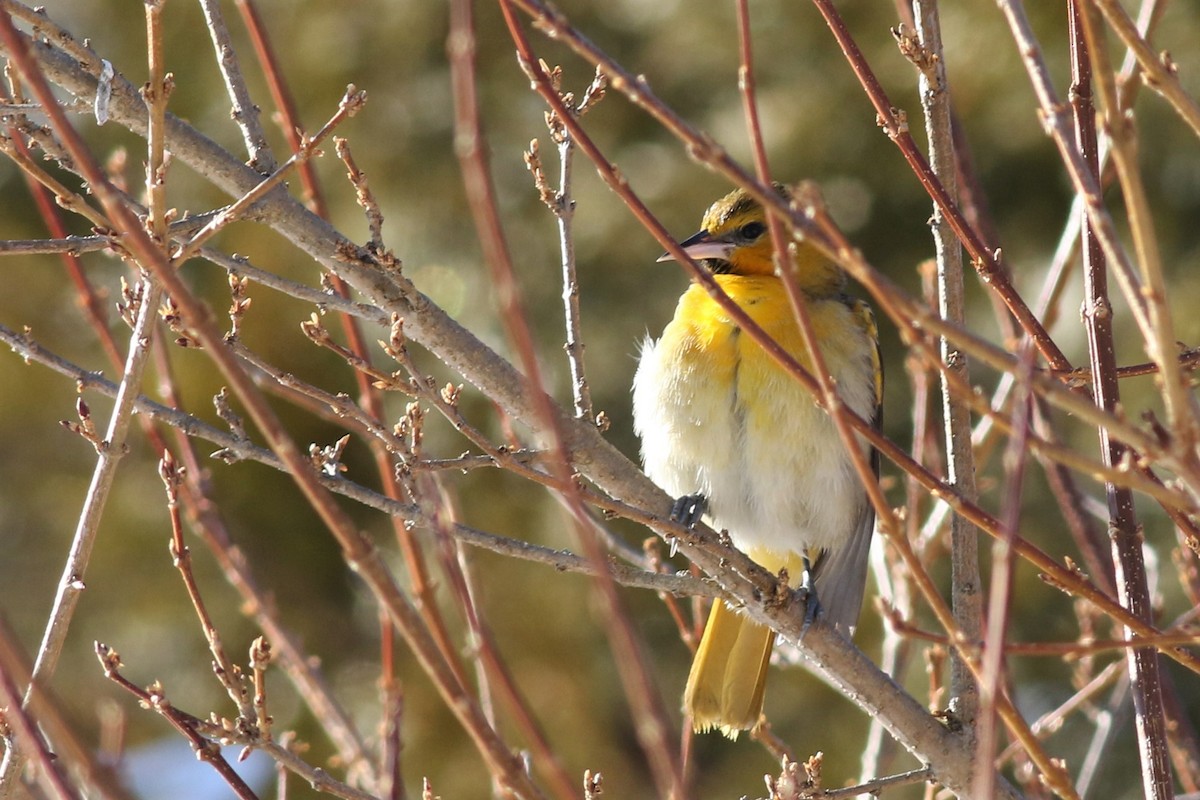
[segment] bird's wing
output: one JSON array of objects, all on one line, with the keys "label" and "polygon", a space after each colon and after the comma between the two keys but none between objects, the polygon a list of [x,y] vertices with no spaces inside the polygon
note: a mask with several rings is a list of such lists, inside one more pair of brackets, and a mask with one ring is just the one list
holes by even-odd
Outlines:
[{"label": "bird's wing", "polygon": [[[840,628],[848,635],[852,634],[860,613],[864,592],[869,559],[869,553],[875,520],[874,509],[864,490],[857,506],[849,539],[841,546],[823,554],[814,567],[814,582],[825,619]],[[873,343],[871,354],[875,388],[875,405],[871,422],[876,431],[882,428],[883,373],[878,334],[873,314],[868,304],[862,300],[848,299],[848,303]],[[872,446],[870,456],[873,473],[878,480],[880,469],[880,453]]]},{"label": "bird's wing", "polygon": [[[860,613],[865,587],[870,548],[875,519],[874,508],[864,494],[856,510],[853,526],[849,539],[840,546],[824,553],[814,568],[814,583],[824,619],[838,627],[848,636],[852,634]],[[878,455],[873,453],[873,460],[877,465]]]}]

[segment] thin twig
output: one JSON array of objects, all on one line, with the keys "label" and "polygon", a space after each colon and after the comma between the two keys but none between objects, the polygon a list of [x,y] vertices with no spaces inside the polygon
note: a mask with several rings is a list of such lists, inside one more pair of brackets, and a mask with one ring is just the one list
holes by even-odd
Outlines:
[{"label": "thin twig", "polygon": [[[97,449],[98,459],[80,515],[37,656],[25,700],[28,705],[36,686],[47,686],[57,667],[78,601],[86,586],[84,578],[119,462],[128,450],[127,437],[138,389],[150,352],[150,342],[162,292],[152,280],[146,279],[140,286],[141,306],[131,340],[122,380],[116,392],[116,402],[104,437],[93,442]],[[20,774],[23,758],[21,753],[9,753],[0,772],[0,794],[4,793],[9,782]]]},{"label": "thin twig", "polygon": [[[666,106],[650,89],[647,80],[624,69],[573,28],[561,12],[539,0],[514,0],[515,4],[534,19],[537,28],[565,44],[594,66],[601,67],[609,77],[611,87],[651,114],[666,130],[684,142],[690,155],[738,185],[746,188],[773,214],[787,215],[786,206],[769,187],[757,182],[710,137],[697,131]],[[871,74],[871,87],[868,91],[880,114],[879,121],[901,148],[922,184],[952,220],[957,220],[956,232],[964,242],[987,285],[999,292],[1016,317],[1035,340],[1050,365],[1065,368],[1069,363],[1027,307],[995,262],[994,254],[988,252],[952,206],[901,122],[894,117],[890,103]],[[818,0],[818,6],[830,24],[847,56],[857,55],[855,66],[865,68],[865,63],[830,3]],[[801,231],[812,231],[802,218],[793,217],[794,224]],[[857,73],[865,80],[870,72]],[[665,246],[666,236],[658,241]]]},{"label": "thin twig", "polygon": [[[969,669],[973,680],[981,682],[982,670],[977,643],[966,641],[955,628],[951,611],[938,593],[925,566],[917,557],[908,540],[903,535],[888,535],[887,540],[901,557],[916,585],[931,607],[941,624],[949,633],[949,642]],[[1009,697],[1004,692],[998,692],[992,699],[992,708],[1040,771],[1042,780],[1062,797],[1077,800],[1063,765],[1049,757]],[[1008,784],[997,781],[997,791],[1012,792]],[[977,770],[975,766],[969,779],[974,786]]]},{"label": "thin twig", "polygon": [[[1015,356],[955,327],[908,298],[903,290],[867,265],[860,252],[843,237],[821,207],[806,206],[800,210],[788,210],[788,218],[811,235],[810,241],[827,242],[835,259],[902,323],[911,340],[920,338],[924,332],[951,336],[968,354],[1006,372],[1015,369]],[[654,218],[577,124],[568,121],[578,146],[587,153],[604,178],[659,241],[740,327],[823,404],[819,388],[813,376],[756,325],[715,283],[710,273],[695,264]],[[843,407],[842,411],[856,432],[880,450],[883,455],[919,480],[923,487],[964,515],[992,537],[1003,536],[998,519],[963,499],[954,489],[919,464],[860,417]],[[1013,542],[1017,552],[1047,574],[1049,581],[1063,590],[1084,597],[1143,636],[1154,636],[1157,632],[1092,585],[1084,576],[1063,567],[1022,537]],[[1138,446],[1163,457],[1163,463],[1179,463],[1144,433],[1097,409],[1093,403],[1036,375],[1039,392],[1085,420],[1097,420]],[[1200,672],[1200,661],[1180,650],[1165,649],[1166,655]],[[776,209],[780,198],[755,184],[765,206]],[[565,36],[574,32],[561,17],[545,23]],[[1200,475],[1183,472],[1182,476],[1190,490],[1200,491]],[[551,106],[560,102],[545,83],[538,83],[540,93]],[[1181,507],[1190,507],[1189,501],[1180,500]],[[521,5],[530,0],[512,0]]]},{"label": "thin twig", "polygon": [[1169,295],[1153,224],[1153,218],[1141,176],[1131,108],[1120,106],[1112,74],[1105,39],[1101,36],[1099,21],[1089,12],[1092,6],[1089,2],[1081,11],[1082,33],[1095,66],[1093,70],[1104,116],[1104,129],[1112,143],[1109,149],[1121,189],[1135,252],[1146,291],[1147,306],[1155,337],[1144,342],[1161,376],[1159,388],[1173,437],[1181,453],[1190,453],[1196,460],[1195,448],[1200,438],[1200,424],[1197,420],[1197,405],[1187,377],[1180,369],[1179,347],[1168,299]]},{"label": "thin twig", "polygon": [[1120,5],[1113,0],[1089,0],[1090,4],[1099,9],[1113,30],[1136,58],[1144,76],[1144,81],[1150,89],[1166,99],[1184,121],[1200,136],[1200,104],[1186,92],[1181,83],[1175,65],[1166,54],[1156,52],[1140,34],[1134,22]]},{"label": "thin twig", "polygon": [[[573,231],[575,204],[572,185],[574,145],[569,129],[559,121],[555,112],[547,112],[547,122],[551,139],[556,145],[559,158],[559,186],[557,191],[551,191],[542,174],[534,140],[526,157],[545,204],[549,207],[557,221],[562,277],[566,333],[565,349],[570,371],[574,406],[577,417],[588,419],[594,418],[591,394],[583,362],[584,346],[581,340],[581,319]],[[581,116],[603,96],[607,81],[600,69],[577,106],[570,106],[571,95],[564,96],[564,103],[571,112]],[[553,70],[551,76],[561,81],[561,70]]]},{"label": "thin twig", "polygon": [[901,773],[880,777],[852,786],[835,789],[827,789],[811,796],[815,800],[837,800],[861,797],[862,795],[879,796],[883,790],[915,783],[934,781],[933,771],[928,767],[922,767]]},{"label": "thin twig", "polygon": [[[80,251],[67,249],[59,251],[60,260],[70,276],[79,297],[79,304],[93,330],[100,332],[100,342],[110,363],[119,365],[123,360],[108,327],[107,310],[83,269],[78,256]],[[59,241],[70,241],[59,208],[50,197],[50,191],[30,174],[24,172],[24,178],[40,214],[51,234]],[[30,161],[28,149],[22,137],[17,134],[17,129],[15,125],[9,127],[9,135],[13,147]],[[102,242],[105,248],[111,243],[107,237],[91,237]],[[9,252],[4,249],[11,242],[2,242],[0,246],[0,253]],[[0,96],[7,96],[7,91],[0,88]],[[30,248],[24,252],[46,252]]]},{"label": "thin twig", "polygon": [[[27,709],[22,710],[19,693],[15,702],[0,701],[6,706],[5,714],[20,713],[37,724],[36,728],[47,743],[53,743],[52,768],[71,776],[79,786],[86,787],[87,795],[106,800],[136,800],[124,785],[107,753],[96,747],[94,740],[85,741],[74,720],[68,718],[61,699],[42,687],[36,687]],[[0,614],[0,673],[14,686],[29,686],[29,659],[17,635],[4,616]],[[12,748],[13,741],[16,725],[10,723],[0,736],[6,747]],[[35,755],[38,771],[42,769],[40,755]],[[28,740],[17,742],[22,750],[29,744]]]},{"label": "thin twig", "polygon": [[1096,242],[1118,282],[1144,340],[1151,343],[1155,338],[1143,286],[1117,236],[1114,223],[1103,202],[1097,163],[1089,163],[1078,149],[1068,109],[1074,107],[1074,103],[1063,103],[1055,90],[1039,44],[1025,11],[1022,0],[996,0],[1006,18],[1038,100],[1041,122],[1057,147],[1061,160],[1076,190],[1084,199],[1084,209]]},{"label": "thin twig", "polygon": [[438,507],[448,513],[434,516],[444,570],[450,577],[466,621],[472,632],[471,649],[480,666],[481,695],[485,686],[511,710],[515,722],[532,750],[535,766],[543,773],[559,800],[571,800],[575,797],[574,782],[535,715],[511,670],[501,657],[499,643],[483,616],[484,612],[478,601],[471,565],[471,554],[452,533],[454,507],[439,480],[426,478],[422,483],[434,485],[430,488],[442,495]]},{"label": "thin twig", "polygon": [[[190,436],[207,441],[220,448],[214,457],[225,460],[249,460],[283,471],[284,463],[267,450],[249,443],[183,412],[154,402],[141,394],[135,401],[136,412],[169,425]],[[587,559],[565,550],[550,548],[486,532],[457,523],[453,529],[454,537],[469,545],[503,555],[546,565],[558,571],[594,574],[593,567]],[[0,326],[0,340],[22,357],[45,366],[77,382],[84,389],[114,398],[118,388],[116,384],[54,355],[4,326]],[[709,584],[686,574],[659,573],[611,563],[609,568],[618,582],[629,587],[642,588],[684,596],[715,597],[719,592]],[[323,481],[328,489],[389,515],[405,520],[424,521],[423,513],[415,505],[403,503],[346,480],[328,478]],[[270,634],[278,650],[281,636],[277,633]],[[613,505],[609,510],[620,511],[620,507]],[[589,497],[594,502],[601,498]]]},{"label": "thin twig", "polygon": [[334,137],[335,151],[346,168],[348,178],[355,189],[356,199],[366,216],[370,234],[367,246],[381,253],[385,250],[382,233],[384,218],[378,202],[370,188],[366,175],[358,166],[352,154],[348,140],[341,137]]},{"label": "thin twig", "polygon": [[[55,103],[52,90],[7,13],[0,13],[0,36],[9,55],[39,101],[44,104],[59,135],[117,228],[125,235],[130,249],[155,275],[179,307],[184,321],[229,383],[259,429],[286,465],[288,473],[343,549],[343,558],[360,574],[381,606],[387,609],[394,624],[402,631],[426,672],[434,679],[440,693],[497,775],[502,775],[506,784],[527,797],[541,797],[513,753],[500,741],[469,697],[454,680],[415,608],[397,585],[378,552],[334,501],[331,494],[324,488],[311,464],[292,440],[230,351],[210,309],[193,295],[162,252],[155,248],[92,158],[84,142]],[[350,96],[334,118],[340,118],[355,101]]]},{"label": "thin twig", "polygon": [[[197,464],[189,437],[179,435],[178,444],[191,468],[183,494],[189,513],[232,584],[242,593],[246,606],[280,646],[281,661],[286,672],[339,747],[344,762],[353,770],[366,762],[362,757],[362,746],[347,717],[334,700],[308,658],[300,653],[292,636],[283,631],[265,594],[257,588],[243,556],[233,547],[204,490],[197,485],[203,472]],[[110,247],[114,239],[106,235],[59,239],[66,247],[63,252],[81,296],[81,305],[88,310],[89,319],[111,362],[120,370],[122,361],[113,336],[99,309],[99,298],[77,265],[73,253]],[[53,203],[41,202],[46,192],[34,183],[34,194],[51,229],[60,236],[66,236]],[[211,215],[204,214],[176,221],[169,226],[179,236],[200,228]],[[154,450],[163,451],[166,446],[155,430],[152,416],[141,414],[139,418]],[[159,383],[167,397],[174,396],[167,362],[162,358],[159,362]],[[58,750],[70,746],[69,729],[60,724],[52,730]],[[201,253],[217,258],[228,267],[237,263],[205,249]],[[255,268],[242,265],[242,269],[256,275],[265,274]],[[103,787],[111,783],[101,774],[96,785]],[[161,355],[162,347],[154,346],[155,355]],[[18,148],[23,146],[20,140],[13,142]],[[74,758],[75,763],[83,763],[84,759]]]},{"label": "thin twig", "polygon": [[[1090,214],[1083,233],[1085,300],[1082,316],[1086,328],[1095,402],[1101,408],[1112,409],[1120,403],[1120,390],[1115,375],[1115,353],[1112,313],[1107,287],[1108,253],[1096,234],[1095,215]],[[1161,692],[1160,664],[1156,650],[1135,648],[1126,654],[1136,713],[1135,717],[1143,787],[1148,799],[1167,800],[1173,793]],[[1136,517],[1132,493],[1127,489],[1108,483],[1105,487],[1109,516],[1109,531],[1116,568],[1118,598],[1135,616],[1148,621],[1154,619],[1145,569],[1142,532]],[[1069,0],[1074,126],[1081,157],[1098,183],[1099,167],[1092,88],[1091,52],[1083,32],[1087,12],[1078,0]],[[1106,464],[1119,464],[1125,456],[1126,446],[1102,427],[1099,431],[1101,452]]]},{"label": "thin twig", "polygon": [[[127,451],[127,436],[138,391],[150,352],[150,344],[163,291],[157,281],[147,278],[143,281],[142,301],[131,338],[123,375],[103,440],[97,448],[98,458],[78,521],[41,644],[38,649],[26,698],[26,704],[35,684],[47,685],[55,672],[78,601],[85,586],[84,577],[99,530],[99,525],[121,459]],[[10,53],[23,46],[6,12],[0,15],[0,36]],[[20,773],[21,759],[18,755],[5,762],[0,778],[0,793]],[[151,85],[161,87],[163,73],[161,51],[151,46]],[[62,112],[47,91],[43,96],[31,82],[50,115],[62,117]],[[157,162],[151,146],[151,175],[161,175],[161,150]],[[157,15],[156,4],[147,4],[148,28],[152,28]],[[160,103],[165,104],[165,93],[159,92]]]},{"label": "thin twig", "polygon": [[[937,0],[913,0],[913,14],[920,55],[917,61],[921,104],[929,146],[929,165],[954,208],[958,205],[958,180],[951,127],[950,98]],[[940,356],[945,368],[940,370],[947,481],[972,503],[978,499],[969,402],[960,394],[951,390],[952,377],[966,380],[969,375],[969,359],[944,336],[939,341]],[[978,560],[978,529],[960,514],[952,514],[950,521],[952,607],[956,625],[969,642],[981,639],[982,593]],[[965,304],[961,246],[954,236],[953,225],[936,202],[930,222],[936,248],[938,309],[942,317],[958,325],[965,324]],[[964,729],[964,746],[975,748],[975,724],[980,710],[980,690],[962,661],[952,653],[950,664],[950,688],[949,709]],[[985,768],[974,786],[990,795],[994,780]],[[991,754],[980,750],[986,759]]]},{"label": "thin twig", "polygon": [[1080,794],[1085,797],[1097,797],[1099,793],[1092,791],[1095,785],[1099,785],[1096,780],[1109,760],[1109,752],[1121,738],[1120,733],[1128,728],[1128,718],[1131,712],[1129,673],[1126,669],[1121,671],[1107,703],[1093,714],[1094,718],[1092,736],[1079,768],[1078,785]]},{"label": "thin twig", "polygon": [[[302,127],[293,97],[286,83],[260,13],[254,0],[235,0],[235,4],[245,24],[279,118],[278,123],[292,153],[298,153],[302,146]],[[314,212],[323,219],[328,219],[328,209],[312,163],[304,160],[298,169],[306,201]]]},{"label": "thin twig", "polygon": [[1032,403],[1028,382],[1022,379],[1032,369],[1034,353],[1027,349],[1022,355],[1025,368],[1015,381],[1017,388],[1013,411],[1015,435],[1011,437],[1005,456],[1005,473],[1008,490],[1004,499],[1004,524],[1008,536],[993,541],[991,585],[984,639],[977,748],[980,771],[976,776],[974,794],[981,800],[991,800],[996,768],[995,752],[997,740],[993,699],[1004,689],[1005,642],[1010,616],[1015,555],[1011,546],[1019,528],[1025,475],[1028,458],[1025,442],[1031,429]]},{"label": "thin twig", "polygon": [[[1120,661],[1115,661],[1110,664],[1085,685],[1077,690],[1071,697],[1054,709],[1042,715],[1031,725],[1031,729],[1040,736],[1046,736],[1061,729],[1062,723],[1070,714],[1080,710],[1097,694],[1121,676]],[[1019,749],[1018,743],[1014,743],[999,754],[996,760],[998,764],[1003,764],[1016,755]],[[1084,791],[1080,787],[1081,795]]]},{"label": "thin twig", "polygon": [[203,244],[231,223],[245,215],[260,199],[279,186],[297,164],[305,161],[320,153],[319,146],[342,122],[358,113],[366,101],[366,93],[359,91],[351,84],[346,90],[337,110],[321,128],[310,137],[304,137],[300,150],[268,176],[264,178],[253,188],[245,193],[229,206],[221,210],[211,221],[198,231],[172,255],[172,260],[180,265],[197,253]]},{"label": "thin twig", "polygon": [[259,800],[255,794],[224,757],[218,743],[201,733],[202,721],[179,710],[167,699],[161,685],[156,682],[148,689],[144,690],[128,681],[120,672],[121,664],[119,654],[109,646],[96,641],[95,651],[104,671],[105,676],[138,698],[145,707],[158,713],[182,734],[194,751],[198,760],[209,763],[241,800]]},{"label": "thin twig", "polygon": [[[41,690],[24,670],[18,669],[18,659],[9,646],[16,640],[10,636],[5,622],[5,630],[0,639],[0,708],[4,709],[3,722],[5,751],[4,768],[13,770],[16,776],[13,785],[19,780],[21,769],[27,761],[32,761],[36,767],[36,779],[45,795],[60,800],[74,800],[81,796],[68,781],[61,768],[62,764],[48,746],[39,729],[39,721],[32,716],[32,700],[35,693],[40,694]],[[23,698],[19,685],[28,685],[30,689]]]},{"label": "thin twig", "polygon": [[241,718],[252,724],[256,722],[256,710],[245,682],[242,670],[227,655],[218,630],[201,596],[199,586],[192,571],[190,551],[184,540],[178,502],[179,490],[183,477],[176,461],[168,449],[159,461],[159,472],[166,490],[168,511],[171,521],[171,534],[169,548],[174,566],[179,572],[199,621],[201,629],[213,658],[213,668],[215,673],[229,697],[237,707]]},{"label": "thin twig", "polygon": [[275,171],[275,160],[268,144],[260,120],[258,107],[253,103],[219,4],[216,0],[199,0],[216,53],[217,60],[231,103],[232,117],[241,131],[250,160],[249,165],[257,171],[265,175]]},{"label": "thin twig", "polygon": [[[634,714],[638,741],[648,760],[659,795],[684,800],[688,793],[680,760],[670,744],[670,724],[644,650],[608,570],[605,554],[591,527],[571,472],[571,461],[552,402],[544,390],[528,324],[515,279],[515,272],[498,215],[479,112],[475,67],[475,30],[471,0],[456,0],[452,4],[452,30],[448,40],[455,105],[457,154],[461,163],[466,192],[485,259],[501,299],[504,323],[517,350],[533,397],[534,410],[557,463],[551,465],[561,482],[563,497],[586,555],[597,568],[595,584],[616,666]],[[517,30],[513,8],[505,1],[501,6],[510,32]],[[532,55],[526,43],[518,41],[519,57],[529,69]],[[565,125],[560,95],[554,107]]]},{"label": "thin twig", "polygon": [[[221,515],[211,499],[213,492],[207,469],[201,467],[192,438],[177,430],[176,443],[184,464],[181,491],[190,521],[216,560],[227,580],[239,592],[244,612],[252,617],[272,643],[275,659],[336,747],[349,775],[357,777],[371,785],[374,781],[363,740],[346,710],[337,700],[313,660],[304,652],[295,635],[283,625],[271,595],[260,586],[245,555],[234,543]],[[160,340],[155,350],[160,392],[169,405],[182,406],[171,372],[171,365]],[[140,408],[142,418],[148,420],[155,418]],[[152,436],[152,447],[166,449]]]}]

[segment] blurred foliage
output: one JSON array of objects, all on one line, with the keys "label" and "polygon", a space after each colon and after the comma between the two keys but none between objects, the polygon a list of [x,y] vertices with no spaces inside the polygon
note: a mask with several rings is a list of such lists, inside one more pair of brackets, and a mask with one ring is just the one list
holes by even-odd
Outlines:
[{"label": "blurred foliage", "polygon": [[[368,91],[368,108],[341,129],[384,207],[386,240],[417,285],[491,345],[508,353],[468,212],[454,152],[445,4],[397,0],[261,0],[260,6],[308,129],[328,119],[348,82]],[[761,107],[774,175],[784,180],[817,179],[834,213],[874,265],[912,291],[920,291],[916,265],[931,256],[928,198],[874,120],[873,111],[816,11],[806,3],[756,0],[752,7]],[[124,460],[55,689],[83,730],[95,732],[101,704],[114,697],[127,709],[130,747],[172,734],[104,681],[90,649],[97,638],[118,648],[137,683],[160,679],[176,705],[202,715],[223,701],[166,546],[170,534],[153,453],[141,443]],[[481,553],[473,558],[483,606],[519,682],[573,774],[600,770],[613,797],[645,797],[650,783],[585,579]],[[1036,297],[1070,205],[1070,187],[1035,113],[1032,91],[994,2],[943,3],[947,65],[955,104],[1013,280],[1026,297]],[[287,478],[260,467],[212,463],[217,499],[235,537],[367,732],[377,729],[378,636],[376,614],[332,542]],[[31,651],[35,649],[94,460],[91,448],[56,423],[73,416],[74,386],[12,356],[0,360],[0,605]],[[640,339],[662,328],[687,280],[676,266],[653,263],[660,250],[579,156],[574,189],[586,356],[595,402],[613,421],[609,437],[633,457],[628,391]],[[748,149],[736,79],[738,62],[733,3],[564,0],[559,6],[597,45],[648,81],[664,100],[746,162]],[[537,199],[520,155],[532,137],[547,142],[541,101],[529,90],[495,5],[480,2],[478,10],[482,107],[509,240],[553,391],[567,399],[554,220]],[[1199,302],[1200,147],[1159,98],[1144,90],[1136,104],[1144,168],[1182,341],[1200,342]],[[693,232],[705,206],[728,189],[637,109],[614,93],[584,119],[587,129],[663,222],[681,237]],[[405,697],[403,770],[411,792],[425,774],[445,798],[483,797],[488,780],[477,756],[414,662],[401,657]],[[802,756],[823,749],[830,786],[855,776],[867,718],[801,670],[774,674],[766,705],[778,734]],[[74,292],[53,257],[6,257],[0,319],[78,363],[113,374],[78,314]],[[167,61],[177,86],[170,109],[236,153],[241,147],[197,3],[167,3]],[[541,490],[504,473],[476,473],[448,480],[467,524],[553,546],[573,545],[565,515]],[[309,308],[257,286],[243,341],[275,364],[335,391],[356,391],[348,368],[298,335]],[[46,12],[82,37],[136,85],[146,76],[141,3],[49,0]],[[840,5],[884,87],[923,141],[914,69],[898,54],[888,28],[898,23],[892,3],[856,1]],[[778,770],[760,746],[705,736],[694,745],[706,799],[761,791],[760,775]],[[1021,566],[1012,614],[1015,640],[1064,640],[1076,635],[1070,603]],[[646,592],[625,595],[653,651],[660,689],[674,709],[690,659],[661,603]],[[266,269],[315,284],[318,267],[262,227],[239,222],[217,242]],[[1200,91],[1200,5],[1175,1],[1167,11],[1154,45],[1173,52],[1189,90]],[[1068,667],[1054,659],[1013,659],[1018,703],[1031,719],[1069,696]],[[211,559],[195,546],[197,574],[231,652],[242,654],[255,634]],[[1040,470],[1028,477],[1022,533],[1058,557],[1074,554]],[[912,394],[893,329],[884,321],[888,436],[910,442]],[[45,236],[18,170],[0,160],[0,238]],[[202,354],[172,348],[171,359],[187,408],[215,421],[209,399],[222,383]],[[318,166],[337,227],[363,240],[366,226],[331,147]],[[1030,3],[1061,97],[1067,94],[1066,33],[1062,4]],[[1113,798],[1139,795],[1132,728],[1127,722],[1101,776]],[[127,147],[127,179],[137,185],[144,146],[129,133],[79,117],[77,122],[101,155]],[[1086,361],[1077,269],[1053,332],[1074,364]],[[179,164],[169,174],[170,203],[193,212],[227,201]],[[275,674],[276,726],[298,728],[318,764],[328,747]],[[581,92],[592,77],[587,65],[533,32],[543,58],[564,67],[566,88]],[[1151,551],[1165,570],[1175,539],[1169,523],[1149,503],[1140,507]],[[331,444],[342,432],[280,405],[296,441]],[[184,272],[221,312],[228,303],[223,274],[195,261]],[[1073,766],[1082,760],[1086,723],[1072,721],[1049,745]],[[91,278],[115,299],[122,265],[91,254],[83,259]],[[1128,315],[1118,304],[1119,362],[1145,361]],[[1129,414],[1156,407],[1151,379],[1123,384]],[[985,290],[970,282],[970,323],[996,335]],[[446,426],[430,422],[428,451],[455,456],[465,444]],[[994,457],[981,472],[985,508],[1000,504],[1003,469]],[[375,485],[367,448],[355,441],[347,452],[351,478]],[[1096,452],[1094,432],[1063,420],[1062,436],[1084,452]],[[490,404],[474,395],[464,400],[469,415],[503,435]],[[351,508],[360,523],[387,543],[391,528],[379,515]],[[881,623],[867,610],[858,643],[874,654]],[[253,97],[266,110],[270,100],[260,76],[247,66]],[[1200,709],[1197,681],[1179,681],[1185,708]],[[1164,584],[1165,619],[1181,612],[1183,597]],[[229,21],[246,65],[252,53],[231,7]],[[915,658],[907,684],[923,698],[922,664]],[[633,543],[649,534],[629,524],[612,524]],[[111,403],[89,397],[96,419],[105,420]],[[974,377],[987,392],[997,376],[980,369]],[[285,146],[265,112],[277,154]]]}]

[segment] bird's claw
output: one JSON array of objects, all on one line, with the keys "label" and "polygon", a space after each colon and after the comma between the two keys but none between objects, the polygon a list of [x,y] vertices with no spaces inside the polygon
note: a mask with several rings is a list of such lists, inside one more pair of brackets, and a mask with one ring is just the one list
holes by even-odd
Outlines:
[{"label": "bird's claw", "polygon": [[669,516],[672,521],[690,528],[699,523],[708,509],[708,500],[703,494],[697,493],[691,495],[687,495],[677,498],[674,502]]},{"label": "bird's claw", "polygon": [[806,555],[803,559],[803,571],[800,586],[797,591],[804,600],[805,604],[805,614],[800,636],[802,639],[816,618],[820,610],[820,604],[812,574],[811,563]]}]

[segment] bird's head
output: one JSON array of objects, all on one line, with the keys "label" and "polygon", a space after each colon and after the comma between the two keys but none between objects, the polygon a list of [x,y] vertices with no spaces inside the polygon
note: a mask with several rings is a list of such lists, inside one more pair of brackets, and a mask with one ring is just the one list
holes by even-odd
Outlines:
[{"label": "bird's head", "polygon": [[[701,230],[679,244],[681,248],[704,267],[715,274],[756,275],[771,275],[775,273],[772,241],[769,233],[765,211],[760,202],[743,189],[737,189],[715,202],[704,215]],[[799,241],[793,248],[800,288],[811,293],[841,290],[844,280],[841,270],[817,251],[812,245]],[[776,190],[786,199],[791,196],[785,186],[775,184]],[[675,258],[665,252],[658,261],[669,261]]]}]

